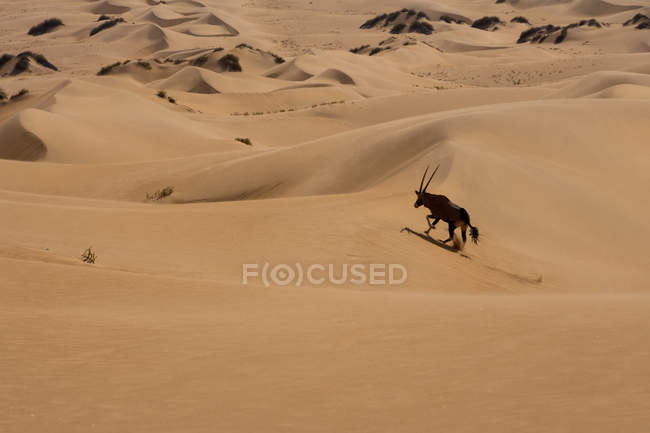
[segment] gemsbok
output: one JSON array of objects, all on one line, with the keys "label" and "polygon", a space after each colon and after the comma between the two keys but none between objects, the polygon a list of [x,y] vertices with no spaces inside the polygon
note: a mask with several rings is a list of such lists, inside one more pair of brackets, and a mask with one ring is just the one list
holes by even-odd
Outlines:
[{"label": "gemsbok", "polygon": [[[473,242],[478,244],[479,235],[479,231],[477,227],[471,225],[468,212],[463,208],[450,201],[447,197],[443,195],[431,194],[426,192],[429,185],[439,168],[439,164],[423,188],[425,178],[427,174],[429,167],[427,167],[421,181],[419,190],[415,192],[417,199],[414,205],[415,208],[422,206],[426,207],[431,213],[426,218],[428,228],[424,233],[428,235],[431,229],[434,229],[436,224],[441,220],[448,223],[449,234],[449,238],[442,242],[446,243],[453,239],[455,229],[460,228],[462,232],[462,239],[464,244],[467,238],[466,233],[468,226],[470,229],[470,235]],[[432,224],[430,219],[434,219]],[[460,246],[456,245],[457,249]]]}]

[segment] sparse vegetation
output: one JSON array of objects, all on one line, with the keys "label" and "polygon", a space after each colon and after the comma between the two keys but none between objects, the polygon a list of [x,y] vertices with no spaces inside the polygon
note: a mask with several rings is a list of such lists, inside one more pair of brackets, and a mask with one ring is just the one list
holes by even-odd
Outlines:
[{"label": "sparse vegetation", "polygon": [[388,15],[385,21],[385,26],[388,26],[398,18],[402,12],[400,11],[396,11],[389,14]]},{"label": "sparse vegetation", "polygon": [[650,18],[644,14],[638,13],[635,16],[627,20],[623,24],[623,26],[637,25],[636,26],[637,29],[645,29],[649,28],[650,24]]},{"label": "sparse vegetation", "polygon": [[483,30],[487,30],[499,24],[503,23],[498,17],[494,16],[486,16],[477,20],[472,23],[471,27]]},{"label": "sparse vegetation", "polygon": [[117,24],[125,22],[124,18],[118,17],[120,18],[116,18],[108,20],[102,21],[102,23],[94,28],[90,31],[90,36],[92,36],[104,30],[108,29],[117,25]]},{"label": "sparse vegetation", "polygon": [[204,55],[192,60],[191,63],[194,67],[195,66],[199,67],[204,65],[209,59],[209,55],[205,54],[207,55]]},{"label": "sparse vegetation", "polygon": [[515,22],[519,23],[530,24],[526,17],[521,16],[517,16],[517,17],[512,18],[510,22]]},{"label": "sparse vegetation", "polygon": [[93,251],[92,247],[89,247],[82,253],[81,258],[84,263],[93,264],[95,263],[97,259],[97,254]]},{"label": "sparse vegetation", "polygon": [[174,98],[170,96],[167,98],[169,103],[174,104],[176,104],[176,102],[175,98]]},{"label": "sparse vegetation", "polygon": [[425,21],[414,21],[409,27],[409,32],[414,33],[418,33],[428,35],[432,34],[434,30],[433,26],[429,23]]},{"label": "sparse vegetation", "polygon": [[0,68],[4,67],[3,66],[14,58],[14,56],[10,54],[6,54],[6,53],[1,56],[0,57]]},{"label": "sparse vegetation", "polygon": [[385,21],[388,16],[388,15],[384,13],[366,21],[359,27],[362,29],[369,29],[373,28],[378,25],[381,21]]},{"label": "sparse vegetation", "polygon": [[21,53],[16,57],[23,58],[31,58],[36,61],[40,65],[58,72],[58,68],[47,60],[47,58],[41,54],[34,53],[30,51],[26,51]]},{"label": "sparse vegetation", "polygon": [[373,55],[377,54],[382,51],[382,48],[378,47],[375,47],[370,51],[369,56],[373,56]]},{"label": "sparse vegetation", "polygon": [[600,28],[604,25],[594,19],[590,19],[588,20],[584,20],[561,27],[550,24],[538,27],[533,27],[521,33],[517,43],[534,42],[542,43],[550,36],[559,31],[559,35],[555,38],[554,42],[558,44],[564,41],[566,38],[570,29],[585,26]]},{"label": "sparse vegetation", "polygon": [[249,146],[252,146],[252,143],[250,139],[248,138],[241,138],[237,137],[239,138],[235,138],[235,140],[240,142]]},{"label": "sparse vegetation", "polygon": [[402,32],[406,27],[406,24],[402,23],[398,23],[397,25],[396,23],[390,31],[391,34],[398,34]]},{"label": "sparse vegetation", "polygon": [[18,59],[14,66],[13,71],[12,69],[11,75],[16,75],[20,74],[29,70],[29,66],[30,62],[28,57],[26,56],[18,56]]},{"label": "sparse vegetation", "polygon": [[161,90],[157,92],[157,95],[158,97],[163,99],[167,97],[167,95],[165,91],[163,90]]},{"label": "sparse vegetation", "polygon": [[29,35],[36,36],[44,34],[52,31],[58,27],[64,25],[60,19],[56,18],[50,18],[30,28],[28,32]]},{"label": "sparse vegetation", "polygon": [[563,27],[560,33],[560,35],[558,35],[554,42],[556,44],[560,43],[564,41],[568,33],[568,27]]},{"label": "sparse vegetation", "polygon": [[23,88],[21,90],[11,96],[10,99],[12,101],[19,99],[23,97],[29,93],[29,92],[27,89]]},{"label": "sparse vegetation", "polygon": [[226,71],[233,72],[241,72],[242,68],[239,62],[239,58],[232,54],[227,54],[218,60],[218,64]]},{"label": "sparse vegetation", "polygon": [[150,194],[148,192],[146,195],[146,200],[149,201],[158,201],[163,199],[172,195],[174,191],[174,187],[170,186],[168,186],[155,192]]},{"label": "sparse vegetation", "polygon": [[115,63],[110,65],[104,66],[97,72],[97,75],[104,75],[108,74],[115,68],[121,65],[121,61],[120,63],[119,61]]},{"label": "sparse vegetation", "polygon": [[147,70],[151,70],[152,68],[150,63],[146,61],[138,60],[136,63],[136,65],[142,68]]},{"label": "sparse vegetation", "polygon": [[359,52],[364,50],[370,48],[370,45],[364,45],[357,47],[349,50],[350,52],[355,54],[359,53]]},{"label": "sparse vegetation", "polygon": [[285,62],[285,59],[280,56],[275,54],[276,53],[268,52],[264,51],[257,48],[252,47],[251,45],[245,43],[241,43],[235,47],[238,49],[246,48],[248,49],[259,52],[260,53],[264,53],[269,55],[273,57],[276,64],[281,64]]},{"label": "sparse vegetation", "polygon": [[97,22],[101,21],[110,20],[111,18],[112,17],[102,14],[99,18],[98,16]]},{"label": "sparse vegetation", "polygon": [[439,17],[440,22],[441,21],[443,21],[447,23],[464,24],[465,24],[465,21],[452,17],[448,15],[443,15]]},{"label": "sparse vegetation", "polygon": [[548,24],[548,25],[536,27],[533,27],[521,33],[517,43],[533,42],[537,42],[541,43],[551,34],[561,29],[559,26]]},{"label": "sparse vegetation", "polygon": [[392,26],[390,32],[394,34],[398,34],[403,32],[406,28],[410,32],[414,32],[426,34],[431,34],[434,27],[422,20],[423,19],[430,20],[426,13],[404,8],[404,9],[392,12],[388,14],[384,13],[364,22],[360,27],[362,29],[371,29],[377,27],[389,27],[392,23],[401,18],[403,22],[399,22]]}]

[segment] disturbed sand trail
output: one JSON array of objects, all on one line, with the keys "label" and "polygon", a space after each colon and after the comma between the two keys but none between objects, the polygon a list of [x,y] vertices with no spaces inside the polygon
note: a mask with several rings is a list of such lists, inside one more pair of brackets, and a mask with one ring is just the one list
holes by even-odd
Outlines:
[{"label": "disturbed sand trail", "polygon": [[[643,27],[650,3],[600,0],[492,2],[368,1],[351,2],[167,0],[30,1],[0,0],[0,70],[0,204],[0,430],[13,432],[62,431],[340,431],[381,432],[462,431],[646,432],[650,426],[650,257],[647,253],[650,173],[650,29]],[[409,276],[401,285],[312,284],[266,287],[257,277],[242,285],[243,264],[400,265]],[[425,238],[424,210],[412,207],[424,167],[442,165],[430,188],[466,207],[482,238],[459,252],[440,243],[448,231],[442,223]],[[27,35],[29,28],[53,16],[65,23],[40,36]],[[95,265],[83,263],[79,257],[90,245],[98,255]],[[170,186],[174,192],[161,200],[147,201],[146,196]]]}]

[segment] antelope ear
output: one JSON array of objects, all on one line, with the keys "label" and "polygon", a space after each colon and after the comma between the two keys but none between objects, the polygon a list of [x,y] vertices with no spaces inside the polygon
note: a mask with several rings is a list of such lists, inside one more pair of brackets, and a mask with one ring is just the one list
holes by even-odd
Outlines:
[{"label": "antelope ear", "polygon": [[414,191],[415,194],[418,195],[419,195],[419,192],[418,191]]}]

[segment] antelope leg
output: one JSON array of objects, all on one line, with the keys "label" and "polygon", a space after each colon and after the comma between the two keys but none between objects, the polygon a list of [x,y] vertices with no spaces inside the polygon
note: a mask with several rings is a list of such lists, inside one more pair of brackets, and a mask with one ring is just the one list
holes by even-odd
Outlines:
[{"label": "antelope leg", "polygon": [[[436,218],[432,215],[427,215],[426,218],[428,228],[425,232],[425,234],[428,234],[431,229],[435,229],[435,226],[439,220],[439,218]],[[431,224],[430,219],[434,219],[434,222],[432,223]]]},{"label": "antelope leg", "polygon": [[455,227],[456,226],[452,223],[449,223],[449,228],[448,226],[449,232],[449,238],[443,241],[443,243],[446,243],[452,240],[453,238]]}]

